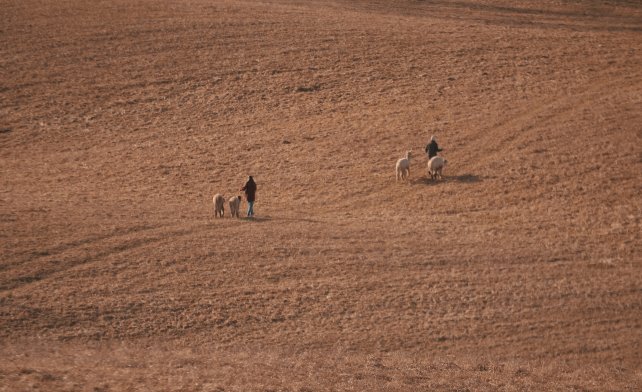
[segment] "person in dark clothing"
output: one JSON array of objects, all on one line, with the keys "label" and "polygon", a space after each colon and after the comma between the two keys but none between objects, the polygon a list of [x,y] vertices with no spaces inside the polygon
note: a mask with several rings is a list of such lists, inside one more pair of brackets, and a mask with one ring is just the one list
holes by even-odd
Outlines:
[{"label": "person in dark clothing", "polygon": [[433,135],[429,144],[426,146],[425,151],[428,155],[429,160],[435,156],[436,156],[438,152],[442,151],[443,150],[438,147],[435,136]]},{"label": "person in dark clothing", "polygon": [[241,189],[241,191],[244,191],[245,193],[248,204],[247,217],[254,217],[253,204],[254,204],[257,187],[256,183],[254,181],[252,176],[249,176],[249,179]]}]

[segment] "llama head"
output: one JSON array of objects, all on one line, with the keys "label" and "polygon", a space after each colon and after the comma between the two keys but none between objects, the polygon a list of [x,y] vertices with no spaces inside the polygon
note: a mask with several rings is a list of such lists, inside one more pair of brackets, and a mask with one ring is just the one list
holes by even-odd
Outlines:
[{"label": "llama head", "polygon": [[408,159],[412,158],[411,157],[412,150],[408,151],[407,150],[406,157]]}]

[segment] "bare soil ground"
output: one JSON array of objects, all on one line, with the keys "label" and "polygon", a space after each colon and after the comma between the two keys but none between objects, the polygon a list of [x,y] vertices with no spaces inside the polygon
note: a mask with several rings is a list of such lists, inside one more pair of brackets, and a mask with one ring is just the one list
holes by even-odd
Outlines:
[{"label": "bare soil ground", "polygon": [[[366,1],[116,0],[0,1],[0,391],[43,390],[196,390],[640,390],[642,386],[642,4],[637,1],[380,0]],[[213,219],[212,194],[236,195],[249,173],[258,181],[257,219]],[[443,182],[427,180],[423,147],[434,133],[448,162]],[[409,181],[396,183],[393,164],[411,148],[414,154]]]}]

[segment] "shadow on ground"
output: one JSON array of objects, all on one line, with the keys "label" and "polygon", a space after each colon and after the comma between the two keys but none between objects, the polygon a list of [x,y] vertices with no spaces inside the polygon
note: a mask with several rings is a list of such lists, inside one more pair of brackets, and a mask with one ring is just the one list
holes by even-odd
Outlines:
[{"label": "shadow on ground", "polygon": [[482,177],[476,175],[470,174],[463,174],[465,175],[453,176],[445,176],[440,180],[434,180],[427,177],[423,177],[413,180],[412,184],[437,185],[443,183],[450,183],[454,182],[459,183],[477,183],[482,181]]},{"label": "shadow on ground", "polygon": [[255,216],[253,217],[242,217],[241,220],[248,222],[252,222],[259,223],[273,221],[281,221],[300,222],[317,223],[321,223],[321,221],[312,219],[304,218],[279,217],[274,218],[270,216],[261,216],[259,217]]},{"label": "shadow on ground", "polygon": [[444,181],[452,182],[471,183],[475,183],[480,182],[482,181],[482,177],[476,175],[470,174],[463,174],[465,175],[444,177]]},{"label": "shadow on ground", "polygon": [[242,221],[258,223],[267,222],[272,220],[272,218],[267,216],[262,216],[258,217],[254,216],[255,217],[250,217],[244,216],[246,217],[241,217],[241,219]]}]

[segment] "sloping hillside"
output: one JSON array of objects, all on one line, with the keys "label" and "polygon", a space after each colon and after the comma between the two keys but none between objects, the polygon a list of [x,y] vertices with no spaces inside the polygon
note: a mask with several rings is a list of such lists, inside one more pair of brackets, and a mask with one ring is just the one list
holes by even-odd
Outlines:
[{"label": "sloping hillside", "polygon": [[[642,198],[642,6],[634,1],[564,1],[512,2],[500,0],[440,1],[236,1],[67,1],[51,2],[0,0],[0,30],[0,381],[10,389],[109,390],[376,390],[531,389],[634,390],[641,387],[642,308]],[[258,184],[256,219],[213,219],[212,194],[236,195],[249,174]],[[443,182],[428,180],[423,149],[434,134],[448,162]],[[395,182],[394,163],[410,149],[413,154],[409,181]]]}]

